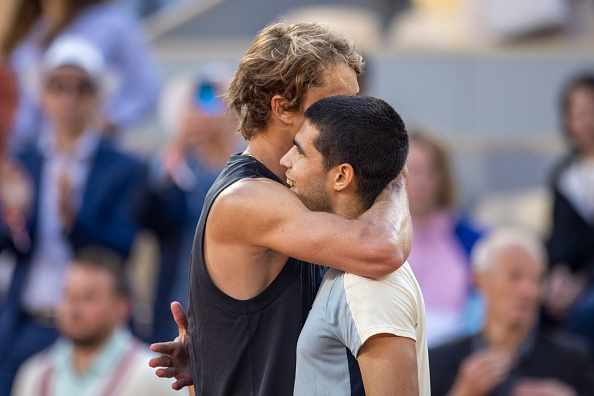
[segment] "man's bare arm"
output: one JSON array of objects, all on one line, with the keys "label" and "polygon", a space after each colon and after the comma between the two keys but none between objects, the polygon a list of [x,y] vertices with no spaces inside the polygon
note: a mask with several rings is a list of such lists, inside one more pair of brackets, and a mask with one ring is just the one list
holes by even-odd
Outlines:
[{"label": "man's bare arm", "polygon": [[415,341],[409,338],[396,336],[389,334],[379,334],[367,340],[358,352],[357,359],[361,372],[366,395],[371,396],[384,396],[391,395],[406,396],[419,395],[419,390],[417,364]]},{"label": "man's bare arm", "polygon": [[387,275],[400,267],[408,256],[412,242],[412,228],[404,177],[401,175],[382,192],[372,207],[356,220],[349,220],[333,214],[309,211],[292,191],[278,183],[262,179],[245,179],[231,186],[220,195],[213,207],[219,217],[212,230],[218,240],[238,241],[247,244],[266,247],[298,259],[335,268],[361,276],[377,278]]}]

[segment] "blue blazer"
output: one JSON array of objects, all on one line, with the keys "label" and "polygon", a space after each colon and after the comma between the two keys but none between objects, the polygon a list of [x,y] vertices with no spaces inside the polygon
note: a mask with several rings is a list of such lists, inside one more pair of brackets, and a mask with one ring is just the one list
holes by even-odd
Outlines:
[{"label": "blue blazer", "polygon": [[[109,141],[102,140],[99,144],[86,181],[81,206],[73,225],[67,234],[74,251],[88,245],[101,245],[112,249],[126,257],[129,253],[138,229],[131,212],[132,205],[138,198],[143,173],[140,163],[134,158],[115,149]],[[31,248],[25,252],[18,252],[14,247],[5,224],[0,223],[0,249],[10,249],[15,252],[17,261],[12,280],[5,300],[0,306],[0,356],[4,348],[3,342],[12,330],[17,330],[20,314],[20,296],[29,270],[32,254],[36,244],[39,202],[42,194],[41,179],[44,157],[35,144],[20,152],[17,156],[30,175],[34,188],[33,206],[27,228],[31,239]]]}]

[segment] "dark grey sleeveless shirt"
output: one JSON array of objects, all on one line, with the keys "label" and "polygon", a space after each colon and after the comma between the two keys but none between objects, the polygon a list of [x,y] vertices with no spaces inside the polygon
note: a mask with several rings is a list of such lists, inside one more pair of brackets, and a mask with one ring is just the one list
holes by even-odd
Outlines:
[{"label": "dark grey sleeveless shirt", "polygon": [[273,282],[260,294],[248,300],[237,300],[224,293],[214,285],[207,272],[203,256],[203,238],[206,221],[211,207],[216,197],[232,183],[245,178],[266,178],[281,182],[273,173],[252,157],[234,154],[207,194],[201,216],[197,226],[191,257],[188,302],[188,312],[194,382],[197,395],[266,395],[275,396],[292,395],[295,375],[296,347],[299,335],[326,269],[290,258]]}]

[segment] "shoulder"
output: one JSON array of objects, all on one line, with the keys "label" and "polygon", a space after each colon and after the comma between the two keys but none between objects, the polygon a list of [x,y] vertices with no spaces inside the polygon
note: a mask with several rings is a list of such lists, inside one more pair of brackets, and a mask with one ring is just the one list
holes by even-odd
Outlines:
[{"label": "shoulder", "polygon": [[34,355],[26,360],[19,368],[15,378],[11,395],[18,396],[23,396],[33,394],[35,387],[39,385],[39,381],[45,370],[47,369],[49,361],[48,357],[49,349],[46,349]]},{"label": "shoulder", "polygon": [[590,348],[590,344],[585,340],[563,331],[547,332],[549,331],[541,331],[537,337],[537,347],[547,351],[545,352],[551,355],[553,354],[560,359],[573,362],[578,364],[589,362],[590,358],[589,354]]},{"label": "shoulder", "polygon": [[20,366],[19,371],[28,374],[32,374],[40,371],[43,366],[49,362],[49,357],[50,349],[46,349],[30,357]]},{"label": "shoulder", "polygon": [[[402,301],[408,301],[411,305],[415,305],[419,303],[419,286],[408,262],[405,262],[399,269],[379,279],[374,279],[363,277],[348,273],[344,274],[344,285],[347,298],[356,299],[358,304],[377,304],[389,307]],[[374,296],[374,298],[364,298],[364,296]]]},{"label": "shoulder", "polygon": [[438,345],[429,349],[429,360],[432,366],[439,368],[453,365],[457,365],[467,356],[471,353],[471,344],[472,336],[466,336]]},{"label": "shoulder", "polygon": [[26,162],[30,162],[38,160],[41,160],[42,156],[37,145],[37,144],[30,143],[26,145],[21,149],[15,152],[14,151],[14,156],[24,163]]},{"label": "shoulder", "polygon": [[140,160],[135,156],[120,149],[115,147],[113,143],[107,140],[101,140],[98,145],[96,159],[109,163],[111,166],[119,168],[123,171],[127,170],[130,172],[137,172],[141,170],[143,166]]},{"label": "shoulder", "polygon": [[283,185],[275,181],[265,178],[243,178],[231,184],[222,191],[216,198],[211,209],[211,213],[219,213],[225,216],[231,216],[237,221],[244,219],[252,221],[269,221],[273,219],[287,214],[293,204],[299,203],[298,207],[305,208],[291,191]]},{"label": "shoulder", "polygon": [[418,323],[423,320],[422,307],[422,295],[409,265],[405,263],[401,268],[382,278],[375,280],[350,274],[344,274],[344,285],[346,300],[363,342],[374,334],[385,333],[411,338],[416,341]]},{"label": "shoulder", "polygon": [[228,186],[219,196],[228,200],[237,200],[239,201],[256,196],[267,196],[268,194],[281,192],[288,192],[287,188],[275,181],[265,178],[243,178]]},{"label": "shoulder", "polygon": [[577,154],[573,153],[560,159],[553,167],[550,178],[550,182],[554,190],[557,190],[561,176],[566,172],[577,159]]}]

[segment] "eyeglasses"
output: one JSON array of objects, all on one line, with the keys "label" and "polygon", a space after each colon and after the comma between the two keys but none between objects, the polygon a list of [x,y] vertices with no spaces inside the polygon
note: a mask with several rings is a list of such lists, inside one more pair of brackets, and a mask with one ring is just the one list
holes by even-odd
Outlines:
[{"label": "eyeglasses", "polygon": [[80,97],[85,97],[93,95],[97,92],[96,87],[89,81],[82,81],[78,83],[67,83],[63,81],[56,79],[49,80],[46,85],[47,92],[57,95],[66,94],[74,95]]}]

